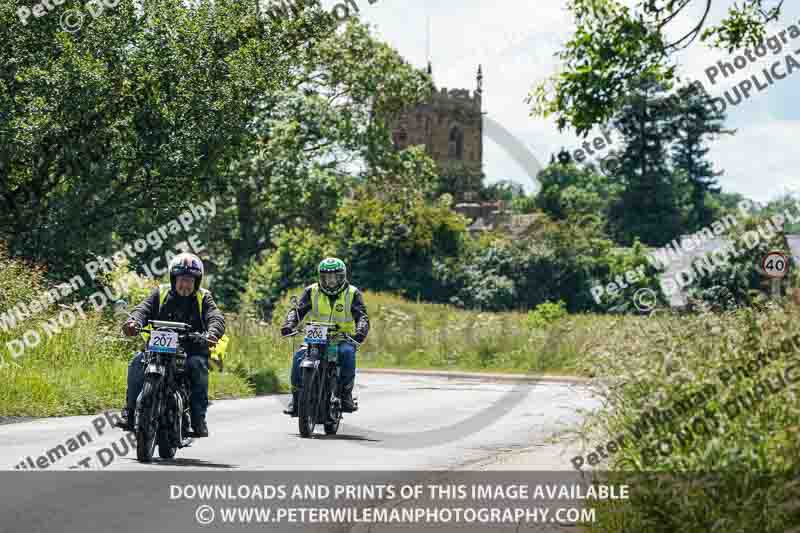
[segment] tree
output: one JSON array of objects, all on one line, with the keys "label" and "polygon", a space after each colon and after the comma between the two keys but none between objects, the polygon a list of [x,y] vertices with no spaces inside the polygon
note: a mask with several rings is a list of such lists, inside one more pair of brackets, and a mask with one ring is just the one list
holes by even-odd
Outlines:
[{"label": "tree", "polygon": [[535,199],[536,205],[555,220],[565,220],[571,217],[579,217],[594,215],[607,222],[611,207],[618,200],[622,187],[613,179],[596,172],[592,167],[580,167],[572,163],[559,163],[554,157],[549,165],[536,176],[542,186]]},{"label": "tree", "polygon": [[[9,0],[0,5],[0,117],[0,238],[7,240],[10,253],[50,265],[54,276],[65,277],[83,270],[83,264],[94,255],[111,253],[114,235],[128,243],[173,218],[189,204],[226,190],[226,169],[240,157],[240,148],[251,135],[246,126],[261,95],[286,87],[295,49],[315,46],[334,25],[333,17],[320,15],[263,27],[256,20],[255,3],[236,0],[200,0],[188,4],[180,0],[135,1],[121,0],[112,13],[93,20],[75,34],[61,30],[58,12],[34,19],[21,28],[16,10],[31,5],[25,0]],[[60,11],[83,7],[83,2],[69,0],[57,6]]]},{"label": "tree", "polygon": [[722,172],[713,170],[713,165],[706,157],[709,150],[706,144],[707,138],[713,138],[723,133],[732,134],[733,130],[725,130],[722,126],[725,117],[724,112],[718,111],[716,107],[707,105],[706,95],[698,90],[696,84],[679,89],[674,98],[670,99],[675,108],[672,112],[677,116],[672,125],[674,129],[671,135],[675,140],[671,150],[671,160],[674,168],[690,187],[691,209],[689,213],[686,230],[693,231],[709,225],[713,221],[715,212],[713,206],[707,203],[707,198],[720,192],[716,179]]},{"label": "tree", "polygon": [[667,151],[673,131],[674,110],[659,83],[651,79],[641,80],[638,90],[630,95],[614,120],[614,124],[624,138],[624,149],[619,155],[615,173],[624,186],[620,199],[611,210],[611,222],[616,241],[631,245],[637,237],[647,245],[660,246],[674,237],[682,227],[681,212],[677,190],[678,183],[668,165]]},{"label": "tree", "polygon": [[[619,109],[628,94],[637,89],[637,79],[647,77],[669,86],[675,81],[676,66],[673,61],[674,54],[688,47],[699,37],[713,46],[733,50],[749,45],[757,45],[764,37],[766,24],[779,18],[783,0],[744,0],[730,8],[726,17],[716,26],[703,29],[711,7],[711,0],[636,0],[632,9],[618,0],[570,0],[569,7],[575,18],[576,31],[559,54],[563,67],[560,73],[535,87],[527,99],[535,113],[545,117],[554,114],[559,129],[573,126],[579,135],[585,135],[596,125],[606,123]],[[701,18],[677,38],[670,40],[666,35],[674,35],[675,19],[695,5],[702,8]]]},{"label": "tree", "polygon": [[337,247],[337,255],[348,262],[353,272],[358,272],[359,284],[372,290],[387,290],[401,293],[407,297],[441,301],[443,297],[442,287],[434,275],[434,261],[460,257],[466,237],[466,219],[453,211],[445,203],[448,199],[435,203],[426,200],[420,191],[410,190],[384,198],[377,197],[366,189],[360,189],[352,200],[345,202],[338,212],[328,234]]},{"label": "tree", "polygon": [[406,186],[420,191],[432,185],[434,178],[432,162],[414,149],[397,153],[390,144],[388,129],[375,109],[395,109],[422,99],[430,92],[432,85],[428,76],[410,66],[388,45],[377,42],[363,25],[353,22],[346,27],[343,38],[333,37],[297,52],[286,90],[265,94],[258,103],[249,123],[250,143],[242,147],[241,158],[226,175],[227,195],[236,200],[215,233],[216,257],[226,258],[222,274],[215,282],[215,289],[229,306],[235,306],[244,289],[251,260],[273,246],[270,236],[276,227],[306,228],[322,234],[334,218],[343,198],[360,184],[374,185],[377,191]]}]

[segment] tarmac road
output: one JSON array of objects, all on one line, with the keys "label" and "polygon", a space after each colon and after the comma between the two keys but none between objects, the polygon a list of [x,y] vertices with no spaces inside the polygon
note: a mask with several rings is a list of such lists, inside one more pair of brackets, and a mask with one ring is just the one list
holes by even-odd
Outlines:
[{"label": "tarmac road", "polygon": [[[177,481],[233,479],[274,480],[284,475],[319,480],[345,470],[351,476],[359,472],[384,471],[382,475],[404,477],[411,471],[495,470],[500,458],[521,451],[537,450],[527,469],[570,471],[569,454],[558,453],[550,438],[580,421],[579,409],[592,409],[598,405],[583,385],[563,382],[519,383],[413,374],[359,373],[357,383],[360,411],[345,416],[338,435],[326,436],[320,426],[312,439],[300,438],[296,420],[281,413],[289,397],[284,395],[214,402],[207,413],[211,438],[196,440],[191,447],[179,450],[176,459],[137,463],[134,450],[121,431],[110,427],[105,415],[43,419],[0,426],[0,467],[13,471],[0,472],[0,531],[195,531],[199,526],[177,511],[183,508],[168,498],[169,485]],[[524,470],[526,466],[510,460],[508,470]],[[123,471],[161,472],[154,475]]]}]

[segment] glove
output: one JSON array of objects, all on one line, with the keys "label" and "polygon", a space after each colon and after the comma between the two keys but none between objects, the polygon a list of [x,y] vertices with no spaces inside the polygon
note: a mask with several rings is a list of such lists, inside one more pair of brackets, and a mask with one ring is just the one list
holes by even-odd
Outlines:
[{"label": "glove", "polygon": [[209,333],[207,336],[207,341],[209,349],[213,349],[217,344],[219,341],[217,337],[212,334]]},{"label": "glove", "polygon": [[289,335],[294,332],[294,328],[287,324],[286,324],[282,326],[280,331],[282,336],[285,337]]},{"label": "glove", "polygon": [[123,333],[127,336],[135,336],[138,332],[140,328],[139,324],[132,320],[125,323],[122,327]]},{"label": "glove", "polygon": [[364,334],[359,332],[354,335],[353,338],[356,342],[360,344],[363,343],[366,338],[366,334],[365,336]]}]

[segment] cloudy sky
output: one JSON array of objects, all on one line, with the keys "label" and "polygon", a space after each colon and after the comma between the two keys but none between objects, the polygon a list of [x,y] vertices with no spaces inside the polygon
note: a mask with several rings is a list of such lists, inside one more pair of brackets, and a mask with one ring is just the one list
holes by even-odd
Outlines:
[{"label": "cloudy sky", "polygon": [[[558,64],[553,55],[571,32],[572,20],[564,0],[504,0],[497,2],[486,0],[371,0],[356,0],[363,20],[373,25],[374,33],[395,48],[413,65],[424,66],[427,60],[427,19],[431,27],[430,50],[434,79],[438,87],[474,89],[477,65],[482,63],[484,76],[484,111],[521,141],[543,163],[563,146],[572,152],[584,141],[568,131],[559,133],[552,120],[532,117],[524,99],[534,85],[558,70]],[[800,189],[800,145],[800,111],[797,107],[800,71],[796,72],[735,106],[728,106],[727,127],[737,129],[737,134],[716,140],[711,146],[711,158],[724,175],[719,178],[724,190],[739,192],[758,201],[764,201],[786,190]],[[722,96],[726,89],[754,75],[764,80],[763,69],[781,60],[780,72],[785,72],[785,55],[790,54],[800,62],[800,38],[792,40],[776,55],[770,53],[725,79],[720,76],[713,86],[704,71],[721,60],[733,62],[733,56],[696,42],[677,59],[681,74],[702,82],[713,96]],[[507,178],[526,184],[532,184],[532,178],[498,145],[484,138],[484,169],[490,181]],[[781,21],[770,26],[768,35],[776,34],[794,24],[800,25],[800,2],[786,2]],[[675,22],[671,33],[678,34],[700,19],[701,1],[695,0],[694,10]],[[714,2],[711,23],[719,21],[732,1]],[[336,2],[329,0],[321,2],[331,8]]]}]

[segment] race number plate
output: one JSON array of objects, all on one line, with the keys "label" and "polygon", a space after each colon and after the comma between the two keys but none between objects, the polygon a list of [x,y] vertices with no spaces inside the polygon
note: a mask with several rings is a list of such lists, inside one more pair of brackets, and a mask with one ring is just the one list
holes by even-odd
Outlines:
[{"label": "race number plate", "polygon": [[308,344],[323,344],[327,342],[328,326],[310,325],[306,326],[305,337],[304,341]]},{"label": "race number plate", "polygon": [[148,347],[148,350],[152,352],[167,353],[177,353],[178,341],[178,333],[167,331],[154,331],[151,336]]}]

